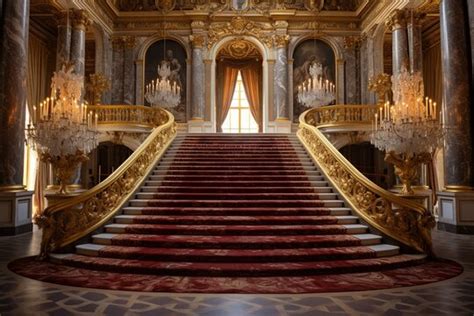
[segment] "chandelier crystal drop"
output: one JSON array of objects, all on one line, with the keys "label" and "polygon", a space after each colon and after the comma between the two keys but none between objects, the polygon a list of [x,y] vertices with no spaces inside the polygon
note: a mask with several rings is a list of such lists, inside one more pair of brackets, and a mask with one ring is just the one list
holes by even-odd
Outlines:
[{"label": "chandelier crystal drop", "polygon": [[61,184],[60,193],[65,193],[65,187],[76,167],[81,162],[87,160],[87,155],[98,145],[97,136],[98,116],[87,110],[87,105],[80,103],[84,81],[82,76],[73,73],[73,65],[63,65],[61,70],[54,73],[52,80],[52,92],[50,97],[40,103],[39,107],[33,106],[32,119],[26,130],[28,144],[37,152],[41,160],[49,162],[56,168]]},{"label": "chandelier crystal drop", "polygon": [[432,154],[436,148],[442,145],[443,135],[442,126],[439,122],[437,103],[424,96],[423,78],[420,72],[411,73],[404,69],[396,76],[392,76],[393,85],[392,89],[394,96],[394,104],[392,105],[388,102],[381,106],[376,114],[373,123],[371,137],[371,143],[381,150],[386,152],[385,161],[395,165],[395,173],[400,179],[403,185],[400,193],[404,195],[411,195],[415,193],[411,186],[418,176],[418,166],[422,163],[430,163]]},{"label": "chandelier crystal drop", "polygon": [[301,84],[298,88],[298,101],[305,106],[309,108],[318,107],[328,105],[334,102],[336,98],[335,95],[335,85],[328,80],[323,78],[323,65],[318,62],[314,62],[310,67],[309,71],[310,75],[310,78]]},{"label": "chandelier crystal drop", "polygon": [[380,150],[397,154],[414,155],[425,153],[431,153],[442,143],[442,130],[438,120],[438,111],[437,104],[427,97],[423,97],[424,91],[422,73],[411,73],[404,69],[399,75],[392,78],[393,84],[394,104],[385,103],[375,115],[375,119],[373,123],[371,141]]},{"label": "chandelier crystal drop", "polygon": [[146,86],[145,91],[145,98],[151,105],[155,107],[172,108],[178,106],[180,102],[181,98],[181,88],[175,81],[173,82],[169,79],[171,74],[170,63],[164,60],[158,67],[158,76],[156,80],[152,80],[152,82]]}]

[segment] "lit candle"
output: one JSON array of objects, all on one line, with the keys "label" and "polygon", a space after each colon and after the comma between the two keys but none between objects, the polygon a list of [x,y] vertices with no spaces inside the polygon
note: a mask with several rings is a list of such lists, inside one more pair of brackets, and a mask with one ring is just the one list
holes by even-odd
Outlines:
[{"label": "lit candle", "polygon": [[35,106],[33,106],[33,114],[32,112],[33,118],[33,123],[36,123],[36,117],[37,107]]},{"label": "lit candle", "polygon": [[435,101],[433,104],[433,110],[432,115],[434,120],[436,120],[437,116],[437,106]]},{"label": "lit candle", "polygon": [[376,112],[375,117],[375,129],[377,132],[377,125],[378,115]]},{"label": "lit candle", "polygon": [[95,114],[95,130],[97,130],[98,124],[98,114]]}]

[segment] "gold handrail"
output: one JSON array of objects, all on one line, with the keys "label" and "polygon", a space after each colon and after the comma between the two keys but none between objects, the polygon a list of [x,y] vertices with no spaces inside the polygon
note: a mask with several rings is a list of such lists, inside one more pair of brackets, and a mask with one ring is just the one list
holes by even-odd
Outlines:
[{"label": "gold handrail", "polygon": [[411,248],[429,255],[433,255],[431,236],[431,230],[435,224],[434,217],[420,204],[400,197],[379,187],[368,179],[351,164],[332,144],[315,125],[314,113],[322,110],[316,109],[311,109],[300,115],[300,128],[297,134],[300,140],[312,157],[316,161],[327,178],[359,216],[370,225],[384,234]]},{"label": "gold handrail", "polygon": [[176,126],[173,115],[168,111],[161,109],[152,109],[157,116],[154,122],[156,127],[153,131],[134,153],[114,172],[106,179],[91,189],[73,198],[51,205],[35,218],[36,222],[43,230],[40,258],[45,258],[50,252],[64,247],[86,236],[112,219],[115,214],[133,195],[142,184],[173,140],[176,135]]},{"label": "gold handrail", "polygon": [[99,127],[109,125],[118,125],[135,126],[153,128],[161,124],[166,117],[166,114],[160,109],[146,106],[132,105],[102,105],[98,106],[89,106],[88,109],[93,115],[97,114]]},{"label": "gold handrail", "polygon": [[321,128],[344,125],[351,125],[358,124],[370,126],[373,118],[379,107],[372,105],[334,105],[332,106],[325,106],[313,109],[306,118],[306,122],[310,123],[310,124]]}]

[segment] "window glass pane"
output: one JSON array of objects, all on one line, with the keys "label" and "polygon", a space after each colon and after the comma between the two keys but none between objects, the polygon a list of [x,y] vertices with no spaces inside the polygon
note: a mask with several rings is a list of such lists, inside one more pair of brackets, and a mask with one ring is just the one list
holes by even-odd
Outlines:
[{"label": "window glass pane", "polygon": [[258,133],[258,126],[253,117],[250,111],[249,104],[245,91],[242,80],[241,74],[239,71],[232,100],[231,107],[222,127],[224,133]]}]

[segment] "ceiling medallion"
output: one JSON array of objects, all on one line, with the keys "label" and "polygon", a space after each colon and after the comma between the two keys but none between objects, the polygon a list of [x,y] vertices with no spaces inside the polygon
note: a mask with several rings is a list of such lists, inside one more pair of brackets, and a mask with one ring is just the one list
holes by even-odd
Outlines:
[{"label": "ceiling medallion", "polygon": [[231,59],[249,59],[254,58],[258,59],[262,56],[254,44],[253,44],[248,41],[241,39],[237,39],[232,41],[222,48],[219,54],[218,59],[222,59],[226,58]]}]

